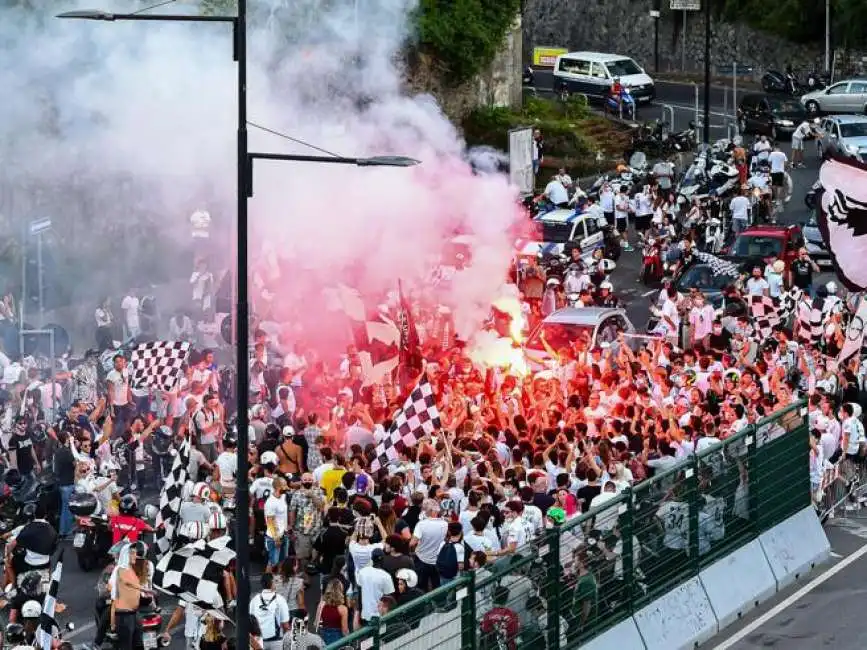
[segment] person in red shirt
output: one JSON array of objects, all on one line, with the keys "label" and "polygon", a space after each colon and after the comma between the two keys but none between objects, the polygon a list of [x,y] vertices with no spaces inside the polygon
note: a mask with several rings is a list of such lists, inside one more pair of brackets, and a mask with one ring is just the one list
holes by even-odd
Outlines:
[{"label": "person in red shirt", "polygon": [[623,87],[620,81],[619,77],[615,77],[612,84],[610,92],[611,92],[611,96],[615,98],[618,104],[619,109],[622,105],[622,99]]},{"label": "person in red shirt", "polygon": [[480,626],[482,634],[482,648],[504,648],[508,650],[516,650],[518,633],[520,626],[520,619],[516,612],[506,606],[509,596],[509,590],[505,587],[499,586],[494,589],[492,597],[494,607],[483,616]]},{"label": "person in red shirt", "polygon": [[127,494],[121,498],[119,506],[119,515],[110,517],[109,524],[112,531],[112,543],[116,544],[125,539],[130,542],[134,543],[138,541],[139,535],[143,532],[149,532],[153,530],[149,525],[137,516],[137,500],[135,496],[131,494]]}]

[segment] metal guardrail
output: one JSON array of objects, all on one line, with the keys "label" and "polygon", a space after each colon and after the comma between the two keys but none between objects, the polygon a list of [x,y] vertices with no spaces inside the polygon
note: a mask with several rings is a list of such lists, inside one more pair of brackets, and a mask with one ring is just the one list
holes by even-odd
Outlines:
[{"label": "metal guardrail", "polygon": [[[668,123],[671,130],[675,130],[675,119],[674,110],[672,106],[666,104],[662,104],[660,108],[661,108],[663,121]],[[666,114],[669,114],[670,119],[666,120]]]},{"label": "metal guardrail", "polygon": [[[374,620],[373,624],[329,645],[328,650],[352,647],[368,650],[491,650],[503,648],[558,650],[588,642],[713,563],[811,504],[810,449],[806,407],[803,402],[790,406],[720,442],[712,442],[700,453],[683,458],[675,467],[623,491],[603,505],[550,530],[514,554],[477,571],[463,573],[449,583]],[[518,629],[503,625],[503,609],[486,616],[494,607],[508,609],[521,622]]]}]

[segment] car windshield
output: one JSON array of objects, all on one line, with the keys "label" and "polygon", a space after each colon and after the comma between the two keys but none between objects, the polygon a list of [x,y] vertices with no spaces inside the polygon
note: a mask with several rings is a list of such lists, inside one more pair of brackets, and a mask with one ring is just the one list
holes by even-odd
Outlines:
[{"label": "car windshield", "polygon": [[677,281],[678,289],[682,291],[695,288],[701,291],[719,291],[733,282],[736,279],[724,274],[714,273],[713,269],[708,265],[704,264],[698,264],[690,267],[684,273]]},{"label": "car windshield", "polygon": [[863,122],[847,123],[840,124],[841,137],[845,138],[860,137],[867,136],[867,121]]},{"label": "car windshield", "polygon": [[605,64],[609,72],[612,77],[618,77],[632,75],[642,74],[642,71],[635,62],[630,59],[617,59],[619,60],[609,61]]},{"label": "car windshield", "polygon": [[565,243],[569,241],[573,225],[569,223],[552,222],[538,221],[536,230],[537,240],[550,243]]},{"label": "car windshield", "polygon": [[782,239],[766,236],[746,234],[742,234],[737,237],[732,248],[732,255],[740,257],[760,257],[779,256],[782,252]]},{"label": "car windshield", "polygon": [[567,347],[574,341],[584,337],[588,339],[592,336],[593,330],[592,326],[566,323],[543,322],[541,326],[533,333],[526,343],[526,347],[531,350],[544,351],[545,349],[541,339],[541,335],[543,331],[547,343],[549,347],[556,351],[564,347]]},{"label": "car windshield", "polygon": [[769,100],[772,110],[776,112],[787,113],[799,113],[803,112],[803,108],[799,102],[793,100],[773,99]]}]

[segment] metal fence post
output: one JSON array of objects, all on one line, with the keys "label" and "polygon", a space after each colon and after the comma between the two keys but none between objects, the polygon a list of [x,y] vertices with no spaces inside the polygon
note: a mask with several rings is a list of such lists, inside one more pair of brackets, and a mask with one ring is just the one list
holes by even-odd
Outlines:
[{"label": "metal fence post", "polygon": [[698,456],[693,455],[689,466],[685,471],[685,477],[689,510],[688,514],[689,522],[689,549],[688,547],[689,558],[696,568],[696,573],[700,564],[699,526],[700,496],[698,488],[699,468]]},{"label": "metal fence post", "polygon": [[561,531],[559,525],[551,530],[546,543],[547,569],[548,590],[547,605],[547,628],[546,632],[547,642],[547,648],[554,650],[559,650],[561,609],[561,590],[560,543]]},{"label": "metal fence post", "polygon": [[460,602],[461,610],[461,646],[462,650],[476,650],[477,646],[477,636],[478,626],[476,620],[476,573],[473,571],[468,574],[468,580],[465,586],[457,591],[459,597],[464,589],[466,592]]},{"label": "metal fence post", "polygon": [[619,522],[621,531],[624,592],[624,597],[629,604],[629,610],[630,614],[634,613],[634,604],[636,591],[634,581],[635,576],[633,539],[634,535],[634,514],[632,489],[628,487],[623,490],[625,497],[626,510],[620,517]]}]

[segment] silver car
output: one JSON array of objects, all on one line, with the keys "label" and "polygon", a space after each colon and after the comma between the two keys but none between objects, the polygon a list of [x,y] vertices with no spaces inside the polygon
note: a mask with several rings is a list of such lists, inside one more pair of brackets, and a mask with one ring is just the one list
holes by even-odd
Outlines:
[{"label": "silver car", "polygon": [[842,155],[850,156],[862,162],[867,159],[867,115],[838,115],[824,118],[821,124],[822,136],[817,140],[818,154],[821,159],[824,151],[834,148]]},{"label": "silver car", "polygon": [[823,113],[867,113],[867,79],[852,79],[838,82],[823,89],[807,93],[801,97],[801,103],[809,113],[816,115]]},{"label": "silver car", "polygon": [[[564,347],[569,347],[572,342],[584,338],[588,344],[588,349],[605,344],[612,346],[617,346],[619,333],[632,334],[636,331],[623,309],[591,307],[579,308],[566,307],[552,313],[539,324],[529,336],[524,346],[525,357],[531,370],[538,371],[546,368],[550,359],[547,347],[557,351]],[[628,338],[626,344],[633,345],[636,339]],[[544,332],[545,342],[541,341]]]}]

